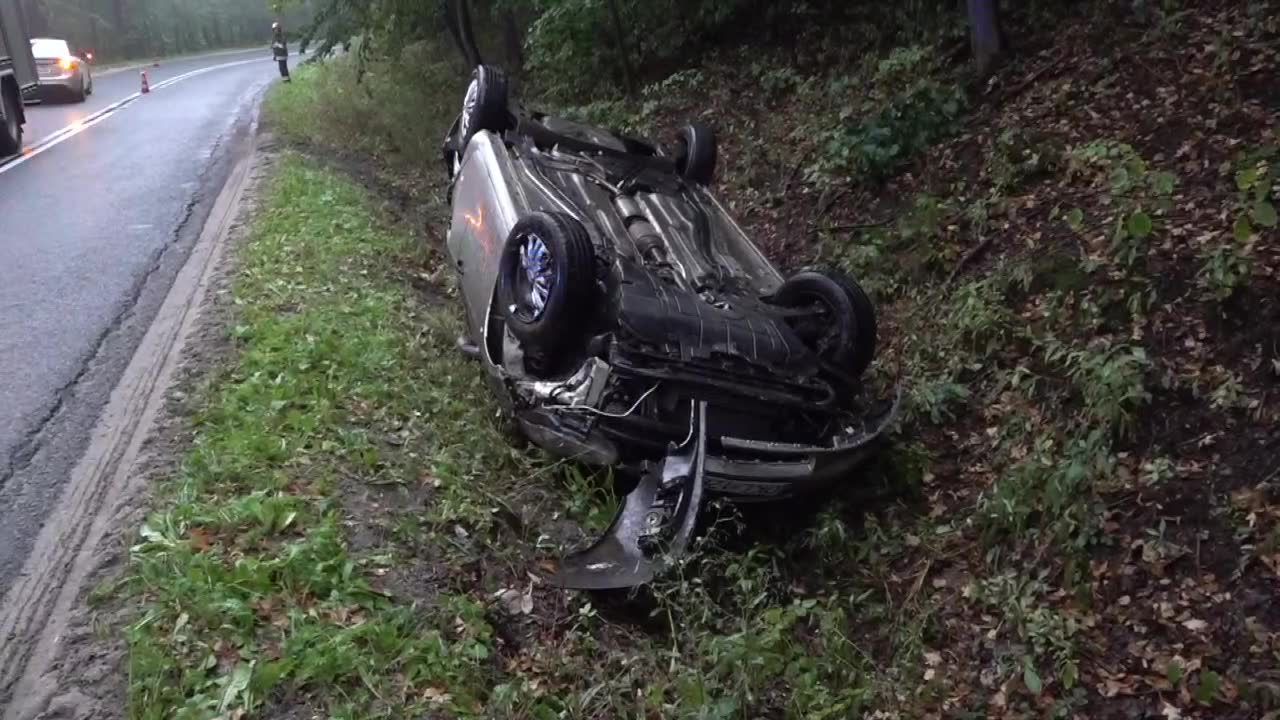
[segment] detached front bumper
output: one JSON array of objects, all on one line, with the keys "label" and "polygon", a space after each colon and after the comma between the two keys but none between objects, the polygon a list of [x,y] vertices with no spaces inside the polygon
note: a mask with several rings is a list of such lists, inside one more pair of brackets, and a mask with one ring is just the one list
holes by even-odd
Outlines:
[{"label": "detached front bumper", "polygon": [[[901,400],[901,391],[896,389],[893,397],[878,404],[824,444],[802,444],[753,440],[718,434],[714,423],[706,428],[707,440],[705,472],[707,493],[741,502],[767,502],[816,491],[840,481],[875,452],[876,446],[896,421]],[[661,425],[632,417],[602,421],[588,414],[560,412],[541,406],[516,413],[526,435],[539,445],[562,456],[592,465],[603,466],[622,463],[632,449],[644,445],[649,456],[665,453],[668,443],[688,435],[689,428]]]},{"label": "detached front bumper", "polygon": [[[647,463],[638,485],[627,495],[605,534],[587,549],[563,559],[551,582],[564,587],[595,590],[630,587],[645,583],[680,559],[691,541],[705,497],[717,495],[739,502],[768,502],[824,488],[845,477],[871,455],[896,418],[902,393],[896,392],[893,400],[832,440],[830,446],[811,446],[720,437],[713,443],[708,431],[706,402],[697,402],[687,440],[682,444],[670,443],[661,462]],[[710,449],[713,444],[719,447],[714,455]]]}]

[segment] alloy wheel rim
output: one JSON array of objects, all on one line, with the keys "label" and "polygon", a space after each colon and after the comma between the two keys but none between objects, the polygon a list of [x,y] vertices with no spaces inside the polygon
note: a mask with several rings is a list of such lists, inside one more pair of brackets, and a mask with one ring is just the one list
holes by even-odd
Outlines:
[{"label": "alloy wheel rim", "polygon": [[473,80],[468,87],[463,104],[463,110],[459,132],[461,141],[466,142],[474,113],[478,105],[479,95],[479,84],[478,80]]},{"label": "alloy wheel rim", "polygon": [[544,240],[536,234],[531,233],[523,238],[519,246],[520,260],[520,270],[517,282],[517,301],[520,306],[521,315],[534,322],[544,314],[554,282],[552,256],[549,248]]}]

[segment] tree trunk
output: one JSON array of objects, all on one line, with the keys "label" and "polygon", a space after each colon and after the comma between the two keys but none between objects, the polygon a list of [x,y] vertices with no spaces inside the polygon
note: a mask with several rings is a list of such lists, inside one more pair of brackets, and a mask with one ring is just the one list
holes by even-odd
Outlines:
[{"label": "tree trunk", "polygon": [[616,0],[609,0],[608,4],[614,27],[622,71],[628,95],[635,95],[635,75],[632,65],[632,60],[620,12]]},{"label": "tree trunk", "polygon": [[999,22],[999,0],[967,0],[972,48],[979,77],[987,77],[995,68],[1001,59],[1004,52],[1004,41]]},{"label": "tree trunk", "polygon": [[113,0],[112,6],[113,12],[113,19],[115,23],[115,32],[123,34],[126,30],[126,26],[127,20],[125,6],[125,0]]},{"label": "tree trunk", "polygon": [[513,10],[508,7],[503,13],[502,17],[504,41],[506,48],[508,71],[518,75],[523,71],[523,56],[521,34]]},{"label": "tree trunk", "polygon": [[484,63],[483,57],[479,51],[475,38],[470,9],[469,0],[452,0],[453,9],[455,13],[453,17],[455,38],[469,66],[473,68]]}]

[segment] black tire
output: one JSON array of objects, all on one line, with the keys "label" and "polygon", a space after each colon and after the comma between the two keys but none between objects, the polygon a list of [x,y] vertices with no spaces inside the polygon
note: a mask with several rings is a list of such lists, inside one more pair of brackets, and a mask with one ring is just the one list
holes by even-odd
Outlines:
[{"label": "black tire", "polygon": [[718,157],[717,140],[714,130],[701,123],[695,122],[685,126],[678,131],[675,158],[677,169],[685,178],[702,185],[709,185],[713,182]]},{"label": "black tire", "polygon": [[[540,358],[540,366],[556,366],[565,351],[582,344],[586,336],[586,321],[592,312],[596,292],[594,248],[586,229],[578,220],[566,214],[538,212],[523,218],[512,228],[504,247],[499,270],[499,298],[512,333]],[[540,309],[534,293],[537,284],[533,277],[538,274],[537,265],[546,268],[541,277],[546,278]],[[536,243],[541,243],[546,255],[539,257]],[[535,270],[529,272],[522,260],[535,264]]]},{"label": "black tire", "polygon": [[874,304],[863,288],[851,277],[843,273],[833,272],[830,276],[841,285],[849,296],[853,306],[854,316],[858,329],[858,340],[853,354],[852,365],[855,376],[861,376],[874,360],[878,345],[878,323]]},{"label": "black tire", "polygon": [[866,294],[854,280],[843,273],[827,270],[802,271],[786,281],[775,295],[774,302],[782,307],[797,308],[819,305],[820,309],[816,316],[798,319],[793,322],[793,329],[814,351],[824,361],[856,378],[861,376],[874,358],[877,340],[877,331],[874,307]]},{"label": "black tire", "polygon": [[87,100],[88,92],[86,82],[83,76],[82,77],[81,84],[78,92],[74,94],[74,101],[81,104]]},{"label": "black tire", "polygon": [[499,132],[509,129],[513,125],[509,108],[508,83],[505,74],[496,68],[484,65],[475,68],[464,99],[463,108],[459,121],[459,131],[457,152],[463,153],[476,132],[483,130]]},{"label": "black tire", "polygon": [[5,85],[0,85],[0,158],[18,153],[22,145],[21,101],[16,92],[11,90]]}]

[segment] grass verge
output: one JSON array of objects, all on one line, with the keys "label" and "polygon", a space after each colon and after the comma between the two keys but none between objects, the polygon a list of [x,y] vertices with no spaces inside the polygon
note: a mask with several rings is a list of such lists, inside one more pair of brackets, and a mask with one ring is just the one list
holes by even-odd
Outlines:
[{"label": "grass verge", "polygon": [[431,470],[460,483],[489,452],[458,453],[447,446],[458,437],[428,432],[428,425],[457,427],[477,437],[492,431],[482,404],[472,403],[474,376],[442,373],[437,359],[453,336],[452,313],[426,312],[403,280],[405,269],[418,266],[410,240],[378,222],[364,192],[352,183],[286,155],[271,183],[254,232],[242,251],[235,291],[237,357],[214,380],[196,420],[195,441],[179,473],[163,490],[167,497],[141,531],[126,586],[145,606],[129,631],[130,715],[141,718],[234,716],[290,696],[340,715],[367,715],[392,705],[416,717],[433,707],[462,711],[480,702],[493,637],[482,606],[464,595],[439,594],[429,606],[398,601],[378,582],[396,562],[394,555],[353,552],[340,499],[349,485],[414,485]]}]

